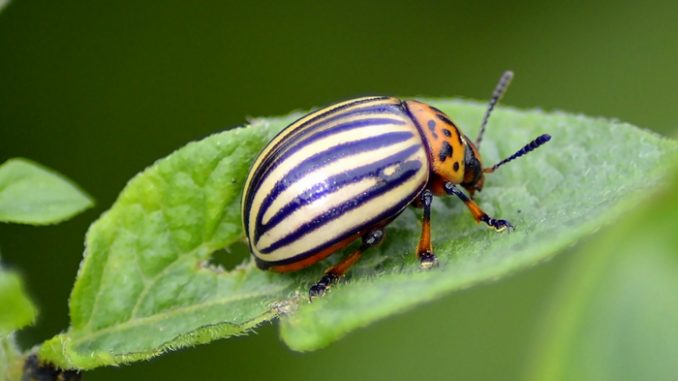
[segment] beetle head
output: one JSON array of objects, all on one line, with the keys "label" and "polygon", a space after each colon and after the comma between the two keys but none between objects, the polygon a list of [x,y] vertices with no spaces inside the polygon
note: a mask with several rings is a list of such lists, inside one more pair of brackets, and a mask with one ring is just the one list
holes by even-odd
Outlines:
[{"label": "beetle head", "polygon": [[466,189],[472,198],[476,191],[482,191],[484,184],[484,174],[479,152],[478,151],[475,146],[468,138],[464,137],[466,142],[464,156],[464,175],[463,180],[460,185]]}]

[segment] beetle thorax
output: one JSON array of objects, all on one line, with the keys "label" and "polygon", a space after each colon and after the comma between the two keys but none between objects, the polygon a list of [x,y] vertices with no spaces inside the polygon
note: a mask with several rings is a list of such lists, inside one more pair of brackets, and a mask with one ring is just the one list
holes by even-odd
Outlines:
[{"label": "beetle thorax", "polygon": [[[477,152],[471,143],[451,120],[448,116],[436,108],[420,102],[411,100],[404,102],[411,116],[417,124],[422,134],[430,156],[431,170],[431,190],[438,195],[445,193],[442,188],[443,183],[448,182],[456,184],[463,184],[470,173],[467,174],[467,164],[478,162]],[[475,157],[467,158],[469,154]]]}]

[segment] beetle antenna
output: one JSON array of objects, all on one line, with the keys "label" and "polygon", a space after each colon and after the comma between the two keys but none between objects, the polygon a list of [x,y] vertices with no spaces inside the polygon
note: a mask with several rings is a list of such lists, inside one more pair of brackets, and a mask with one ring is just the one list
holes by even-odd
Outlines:
[{"label": "beetle antenna", "polygon": [[551,136],[547,134],[543,134],[532,141],[523,147],[515,153],[509,157],[497,163],[491,167],[482,169],[484,173],[491,173],[501,166],[532,151],[551,140]]},{"label": "beetle antenna", "polygon": [[496,105],[502,97],[506,91],[513,77],[513,72],[507,69],[502,75],[497,85],[494,90],[491,98],[489,102],[488,107],[484,115],[478,135],[476,139],[475,146],[479,149],[482,138],[491,113]]}]

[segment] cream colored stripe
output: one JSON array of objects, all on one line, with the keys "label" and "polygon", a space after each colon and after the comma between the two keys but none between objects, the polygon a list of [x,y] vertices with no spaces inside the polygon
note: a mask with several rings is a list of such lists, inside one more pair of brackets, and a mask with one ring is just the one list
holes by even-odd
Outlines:
[{"label": "cream colored stripe", "polygon": [[256,246],[261,248],[266,247],[294,231],[300,226],[321,215],[330,209],[336,207],[345,202],[366,191],[377,184],[377,178],[371,177],[356,183],[350,184],[342,188],[341,192],[335,192],[327,195],[299,209],[286,218],[281,222],[261,236]]},{"label": "cream colored stripe", "polygon": [[[385,99],[378,97],[363,97],[349,100],[332,105],[308,114],[285,128],[270,142],[265,146],[263,150],[256,159],[248,175],[244,189],[243,194],[247,194],[249,190],[251,180],[254,173],[262,161],[277,144],[286,137],[297,130],[305,123],[314,118],[322,114],[327,113],[352,103],[374,98],[374,101],[362,103],[347,109],[351,110],[357,107],[371,106],[381,104],[396,104],[400,101],[395,98],[389,98]],[[328,115],[316,121],[319,122],[333,115]],[[317,124],[314,121],[313,125]]]},{"label": "cream colored stripe", "polygon": [[[331,203],[317,202],[310,205],[318,211],[312,215],[309,210],[305,213],[295,213],[279,225],[284,228],[268,232],[254,247],[256,256],[267,261],[277,261],[292,257],[317,247],[327,242],[354,229],[368,220],[403,201],[404,196],[420,191],[428,181],[429,171],[427,163],[426,153],[423,148],[411,157],[422,161],[422,167],[414,176],[404,183],[380,196],[372,199],[363,205],[344,214],[286,246],[280,248],[268,254],[261,254],[257,249],[265,247],[290,233],[322,212],[326,211]],[[349,199],[359,193],[359,187],[350,190],[338,192],[343,199]]]},{"label": "cream colored stripe", "polygon": [[[287,158],[266,176],[258,188],[253,198],[250,213],[250,227],[254,224],[255,213],[265,198],[273,189],[277,181],[284,178],[289,172],[310,156],[327,150],[338,145],[381,135],[385,133],[385,129],[375,125],[376,128],[363,128],[337,133],[309,144],[302,149],[296,152]],[[405,131],[412,132],[417,141],[421,141],[411,125],[388,125],[387,132],[400,132]]]},{"label": "cream colored stripe", "polygon": [[[291,148],[299,144],[304,145],[306,141],[319,133],[329,130],[341,125],[345,124],[374,119],[385,119],[398,120],[405,124],[410,124],[411,120],[404,113],[390,112],[377,112],[373,111],[351,115],[349,113],[357,110],[365,106],[362,104],[352,107],[346,110],[342,110],[341,114],[330,115],[331,118],[338,117],[330,123],[325,120],[329,118],[324,118],[319,122],[315,121],[307,126],[297,129],[296,135],[310,130],[311,132],[290,146],[282,150],[276,151],[275,155],[281,155]],[[368,128],[379,126],[378,124],[373,126],[364,126]],[[374,106],[374,104],[368,104],[364,107]],[[390,123],[385,123],[384,125],[390,125]]]},{"label": "cream colored stripe", "polygon": [[[284,191],[280,193],[263,215],[262,222],[267,223],[279,210],[290,202],[300,194],[318,184],[323,184],[330,177],[355,168],[373,163],[403,150],[417,143],[416,135],[412,138],[400,143],[394,144],[377,149],[342,158],[333,162],[310,173],[297,181]],[[326,187],[333,187],[330,183]]]},{"label": "cream colored stripe", "polygon": [[[286,161],[291,160],[296,156],[296,161],[287,167],[295,166],[308,155],[308,151],[314,153],[319,152],[319,148],[317,149],[312,145],[310,145],[297,152],[292,156],[286,159]],[[353,121],[369,120],[376,117],[393,118],[399,119],[398,115],[387,113],[380,113],[378,114],[368,114],[359,116],[355,116],[349,119],[348,120]],[[321,139],[312,144],[326,143],[325,144],[334,140],[339,140],[346,137],[350,137],[355,130],[350,130]],[[250,178],[255,171],[255,166],[253,166],[249,174],[248,181],[243,192],[244,195],[250,192],[251,184],[249,184]],[[347,122],[348,121],[343,118],[327,125],[323,130],[334,127]],[[416,127],[407,119],[403,116],[399,117],[408,125],[412,125],[408,128],[413,131],[417,131]],[[370,129],[372,134],[377,134],[374,128],[369,127],[378,127],[376,130],[384,128],[379,126],[393,126],[390,124],[386,124],[384,125],[378,125],[367,127],[366,128]],[[258,158],[256,166],[259,165],[263,158],[271,150],[267,150]],[[270,178],[275,174],[271,173],[265,177]],[[397,130],[402,130],[405,125],[403,125]],[[261,184],[259,189],[264,188],[264,184]],[[251,205],[256,205],[254,198]],[[353,140],[344,140],[348,142]],[[302,141],[300,144],[304,144]],[[266,147],[270,147],[270,145]]]}]

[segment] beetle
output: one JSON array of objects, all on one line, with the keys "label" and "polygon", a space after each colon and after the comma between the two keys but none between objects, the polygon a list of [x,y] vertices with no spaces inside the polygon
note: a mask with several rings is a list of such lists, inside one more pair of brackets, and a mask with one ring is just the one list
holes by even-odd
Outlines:
[{"label": "beetle", "polygon": [[358,261],[364,252],[382,241],[385,227],[410,205],[423,208],[422,230],[416,253],[421,268],[427,269],[438,265],[431,242],[430,213],[433,196],[454,195],[464,202],[474,219],[500,232],[514,227],[507,221],[488,216],[473,200],[474,193],[483,189],[484,175],[546,143],[551,137],[544,133],[507,158],[490,167],[483,168],[478,150],[491,112],[504,93],[514,74],[506,70],[494,90],[475,142],[471,141],[442,111],[421,102],[384,96],[364,97],[335,104],[303,116],[285,128],[266,145],[253,163],[245,183],[242,200],[242,221],[249,248],[258,267],[279,272],[296,271],[314,264],[361,238],[363,244],[326,272],[309,290],[309,298],[321,296]]}]

